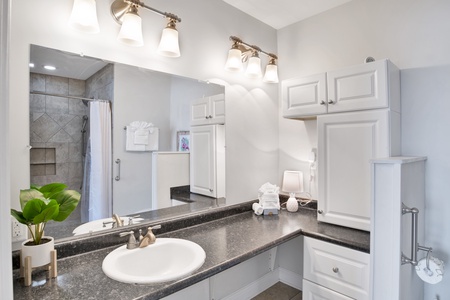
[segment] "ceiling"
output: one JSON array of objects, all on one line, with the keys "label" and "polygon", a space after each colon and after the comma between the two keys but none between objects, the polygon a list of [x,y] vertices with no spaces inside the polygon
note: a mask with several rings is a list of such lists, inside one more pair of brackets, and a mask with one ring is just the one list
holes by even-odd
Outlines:
[{"label": "ceiling", "polygon": [[352,0],[222,0],[225,2],[259,20],[276,29],[279,29],[302,20],[351,1]]}]

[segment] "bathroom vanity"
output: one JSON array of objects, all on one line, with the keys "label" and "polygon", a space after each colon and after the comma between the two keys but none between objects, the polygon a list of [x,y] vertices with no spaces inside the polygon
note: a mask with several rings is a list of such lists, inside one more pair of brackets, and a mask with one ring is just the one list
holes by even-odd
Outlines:
[{"label": "bathroom vanity", "polygon": [[[274,216],[256,216],[250,209],[252,202],[205,211],[175,220],[162,222],[163,229],[155,236],[187,239],[200,245],[206,251],[206,260],[202,267],[191,275],[177,281],[151,285],[136,285],[117,282],[107,277],[102,270],[102,263],[107,254],[126,242],[126,238],[120,238],[117,231],[85,238],[75,242],[68,242],[55,246],[58,250],[58,277],[54,279],[46,279],[46,271],[34,271],[32,287],[23,287],[23,279],[19,278],[19,270],[14,270],[14,291],[16,299],[160,299],[164,297],[171,300],[180,299],[192,293],[199,299],[208,299],[230,295],[243,288],[239,285],[239,273],[232,270],[244,269],[254,271],[251,277],[269,278],[277,267],[283,265],[283,260],[291,260],[301,267],[303,263],[302,254],[303,235],[314,240],[319,240],[334,247],[338,246],[368,256],[370,239],[369,233],[353,229],[318,222],[316,210],[303,208],[298,213],[290,213],[284,210]],[[298,275],[297,286],[301,287],[302,269]],[[220,283],[229,278],[234,278],[225,285]]]}]

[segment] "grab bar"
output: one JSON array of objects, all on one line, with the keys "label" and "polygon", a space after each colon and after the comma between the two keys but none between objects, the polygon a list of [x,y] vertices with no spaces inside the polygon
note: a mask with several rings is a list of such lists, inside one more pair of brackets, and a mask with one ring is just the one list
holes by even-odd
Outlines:
[{"label": "grab bar", "polygon": [[118,174],[115,178],[116,181],[119,181],[120,179],[120,165],[121,161],[118,157],[118,160],[117,158],[115,162],[118,166],[118,171],[117,175]]},{"label": "grab bar", "polygon": [[410,212],[412,216],[411,227],[411,256],[408,258],[402,251],[401,260],[402,265],[409,263],[416,267],[418,263],[417,255],[419,250],[427,251],[427,269],[429,262],[429,254],[433,249],[430,247],[426,247],[419,245],[418,240],[418,218],[419,210],[416,208],[411,208],[407,207],[403,202],[402,205],[402,216]]}]

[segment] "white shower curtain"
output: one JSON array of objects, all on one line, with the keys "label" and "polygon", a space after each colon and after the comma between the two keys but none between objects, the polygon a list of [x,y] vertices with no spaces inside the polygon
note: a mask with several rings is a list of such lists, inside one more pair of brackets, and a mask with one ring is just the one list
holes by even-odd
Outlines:
[{"label": "white shower curtain", "polygon": [[113,216],[112,215],[112,157],[111,110],[109,101],[91,101],[90,106],[90,164],[88,177],[89,183],[88,187],[89,191],[87,202],[88,209],[87,213],[89,221]]}]

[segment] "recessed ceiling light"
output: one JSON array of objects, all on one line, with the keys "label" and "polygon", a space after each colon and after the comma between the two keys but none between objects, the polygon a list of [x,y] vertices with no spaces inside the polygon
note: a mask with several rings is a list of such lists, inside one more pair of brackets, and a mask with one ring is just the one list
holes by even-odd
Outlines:
[{"label": "recessed ceiling light", "polygon": [[34,68],[35,64],[34,66],[34,63],[29,63],[29,67],[32,68]]},{"label": "recessed ceiling light", "polygon": [[48,65],[45,65],[44,68],[48,70],[56,70],[56,67]]}]

